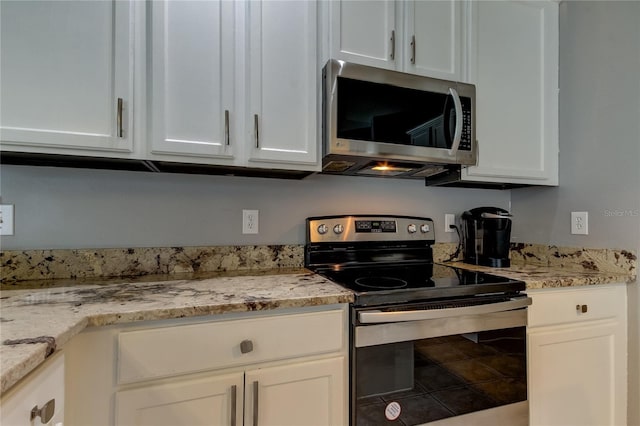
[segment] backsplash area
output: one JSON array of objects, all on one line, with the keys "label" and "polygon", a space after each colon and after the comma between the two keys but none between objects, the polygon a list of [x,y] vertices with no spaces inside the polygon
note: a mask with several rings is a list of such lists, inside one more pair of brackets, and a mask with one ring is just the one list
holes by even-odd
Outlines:
[{"label": "backsplash area", "polygon": [[[253,271],[294,268],[301,268],[304,264],[304,245],[248,245],[244,246],[225,246],[100,249],[70,249],[7,251],[0,252],[0,281],[4,284],[28,280],[83,279],[114,277],[134,277],[152,275],[193,274],[226,271]],[[623,250],[562,247],[514,243],[511,249],[511,260],[514,265],[531,264],[543,266],[551,266],[598,272],[620,273],[636,275],[637,257],[635,252]],[[456,243],[437,243],[433,246],[435,262],[442,262],[451,258],[456,249]]]},{"label": "backsplash area", "polygon": [[264,246],[231,246],[143,248],[99,249],[70,249],[5,251],[0,253],[0,278],[3,283],[23,280],[116,277],[129,277],[149,275],[192,273],[226,271],[271,269],[303,267],[303,247],[296,245],[266,245]]},{"label": "backsplash area", "polygon": [[636,275],[637,267],[637,253],[630,250],[602,249],[551,246],[536,244],[512,243],[510,254],[511,262],[516,265],[529,264],[543,266],[570,268],[578,270],[611,273],[616,273]]}]

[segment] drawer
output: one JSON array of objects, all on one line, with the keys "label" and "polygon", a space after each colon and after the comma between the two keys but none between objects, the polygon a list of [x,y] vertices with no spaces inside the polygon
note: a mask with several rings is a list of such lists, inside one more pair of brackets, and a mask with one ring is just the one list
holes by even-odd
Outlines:
[{"label": "drawer", "polygon": [[346,315],[345,310],[333,310],[321,312],[282,315],[174,326],[123,332],[118,335],[118,380],[119,384],[215,369],[219,369],[268,361],[340,351],[345,347]]},{"label": "drawer", "polygon": [[626,286],[621,284],[593,287],[587,287],[541,290],[530,290],[526,293],[534,300],[528,311],[528,326],[532,327],[594,320],[621,316],[626,317]]}]

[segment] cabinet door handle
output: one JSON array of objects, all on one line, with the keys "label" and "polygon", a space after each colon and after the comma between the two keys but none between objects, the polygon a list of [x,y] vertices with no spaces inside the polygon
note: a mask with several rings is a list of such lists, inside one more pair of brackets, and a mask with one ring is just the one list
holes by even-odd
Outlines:
[{"label": "cabinet door handle", "polygon": [[117,102],[117,133],[118,137],[123,138],[123,99],[118,97]]},{"label": "cabinet door handle", "polygon": [[392,30],[391,33],[391,40],[390,38],[391,46],[391,52],[390,56],[391,60],[395,60],[395,30]]},{"label": "cabinet door handle", "polygon": [[254,114],[254,122],[255,138],[256,148],[260,148],[259,129],[259,121],[258,114]]},{"label": "cabinet door handle", "polygon": [[229,146],[230,144],[230,136],[229,123],[230,119],[229,114],[229,110],[225,110],[225,114],[224,118],[225,122],[224,127],[224,131],[225,145]]},{"label": "cabinet door handle", "polygon": [[249,353],[253,351],[253,344],[251,340],[243,340],[240,344],[240,350],[242,354],[244,354]]},{"label": "cabinet door handle", "polygon": [[258,381],[254,381],[253,384],[253,426],[258,426],[258,411],[259,405],[258,401],[259,385]]},{"label": "cabinet door handle", "polygon": [[416,48],[415,35],[413,35],[411,41],[410,46],[411,44],[411,58],[410,60],[411,64],[415,64],[416,56]]},{"label": "cabinet door handle", "polygon": [[30,421],[33,422],[37,417],[41,417],[41,423],[45,424],[49,422],[54,415],[55,411],[55,399],[51,399],[51,400],[47,402],[40,408],[37,406],[33,407],[30,413]]},{"label": "cabinet door handle", "polygon": [[232,426],[236,426],[237,420],[236,412],[237,410],[237,386],[232,384],[231,389],[231,412],[230,425]]},{"label": "cabinet door handle", "polygon": [[588,305],[576,305],[576,311],[580,313],[587,313],[588,311]]}]

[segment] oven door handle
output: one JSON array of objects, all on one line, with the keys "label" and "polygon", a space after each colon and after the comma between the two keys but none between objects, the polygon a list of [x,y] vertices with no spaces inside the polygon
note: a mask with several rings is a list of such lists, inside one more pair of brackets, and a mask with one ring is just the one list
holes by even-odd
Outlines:
[{"label": "oven door handle", "polygon": [[486,314],[512,310],[526,307],[532,303],[531,297],[521,297],[509,300],[509,301],[472,306],[429,310],[421,310],[399,311],[383,312],[379,310],[372,310],[358,313],[358,319],[361,324],[389,323],[398,322],[415,321],[444,318],[468,315]]}]

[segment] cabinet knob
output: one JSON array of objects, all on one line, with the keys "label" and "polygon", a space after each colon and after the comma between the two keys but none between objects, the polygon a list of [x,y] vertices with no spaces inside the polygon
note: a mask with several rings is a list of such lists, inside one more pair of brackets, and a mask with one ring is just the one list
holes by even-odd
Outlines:
[{"label": "cabinet knob", "polygon": [[30,421],[33,422],[37,417],[41,417],[41,423],[45,424],[49,422],[53,416],[55,412],[55,399],[52,399],[46,403],[39,409],[37,405],[31,410],[30,415]]},{"label": "cabinet knob", "polygon": [[245,340],[240,343],[240,350],[242,354],[245,354],[253,351],[253,344],[251,340]]},{"label": "cabinet knob", "polygon": [[576,311],[580,313],[587,313],[588,309],[588,305],[576,305]]}]

